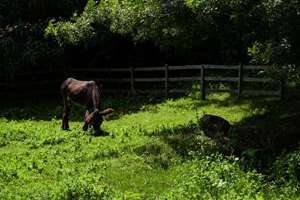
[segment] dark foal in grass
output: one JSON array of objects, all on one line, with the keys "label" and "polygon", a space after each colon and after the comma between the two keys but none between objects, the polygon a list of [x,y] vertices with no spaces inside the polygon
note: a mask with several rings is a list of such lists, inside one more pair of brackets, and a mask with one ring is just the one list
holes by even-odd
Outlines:
[{"label": "dark foal in grass", "polygon": [[218,139],[221,141],[225,142],[229,141],[229,131],[231,126],[229,122],[223,118],[215,115],[214,115],[207,114],[203,115],[199,122],[200,123],[203,130],[206,135],[212,138]]},{"label": "dark foal in grass", "polygon": [[90,125],[92,126],[95,134],[101,134],[100,127],[103,121],[103,117],[113,112],[113,109],[109,108],[99,112],[101,101],[101,87],[98,86],[95,81],[83,81],[77,80],[73,78],[68,78],[62,83],[61,87],[61,91],[63,99],[64,106],[62,120],[62,130],[69,130],[68,117],[71,105],[71,101],[86,107],[87,110],[84,119],[84,123],[83,130],[86,131]]}]

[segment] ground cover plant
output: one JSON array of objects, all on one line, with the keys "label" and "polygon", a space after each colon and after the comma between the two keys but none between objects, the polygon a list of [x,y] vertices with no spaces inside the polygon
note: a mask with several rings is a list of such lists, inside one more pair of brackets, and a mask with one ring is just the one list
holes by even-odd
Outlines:
[{"label": "ground cover plant", "polygon": [[[62,106],[60,102],[44,103],[33,105],[13,105],[0,109],[0,199],[258,199],[300,199],[299,188],[299,149],[298,144],[299,100],[287,99],[284,103],[274,99],[236,99],[225,93],[209,96],[207,101],[201,101],[194,97],[184,97],[173,99],[139,98],[106,98],[103,106],[115,108],[115,115],[103,123],[102,127],[106,136],[94,136],[92,132],[82,132],[83,115],[84,111],[81,107],[74,107],[71,117],[70,131],[60,130]],[[228,120],[233,126],[228,144],[223,145],[212,139],[205,136],[198,124],[198,119],[205,113],[219,115]]]}]

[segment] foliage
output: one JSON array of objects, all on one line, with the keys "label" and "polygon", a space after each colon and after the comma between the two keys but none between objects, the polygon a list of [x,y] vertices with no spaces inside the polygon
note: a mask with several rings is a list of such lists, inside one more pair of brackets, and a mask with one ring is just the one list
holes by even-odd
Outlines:
[{"label": "foliage", "polygon": [[194,160],[186,166],[189,170],[186,171],[186,174],[180,174],[182,180],[170,193],[170,197],[167,199],[255,199],[259,197],[263,198],[263,194],[261,193],[263,184],[262,185],[263,176],[254,172],[245,172],[241,170],[236,159],[230,162],[217,155],[211,155],[211,158],[200,160]]},{"label": "foliage", "polygon": [[254,42],[252,46],[248,48],[248,52],[249,56],[251,56],[252,59],[251,62],[257,64],[261,63],[263,64],[267,64],[271,63],[272,49],[269,42],[267,45],[269,45],[265,47],[264,45],[256,41],[257,42]]},{"label": "foliage", "polygon": [[39,68],[43,68],[47,69],[56,66],[61,66],[62,57],[63,49],[57,47],[57,45],[49,42],[43,39],[43,30],[45,26],[43,23],[31,24],[20,22],[13,27],[8,27],[3,38],[0,37],[0,73],[7,72],[14,72],[20,70],[25,71],[29,71],[35,70]]},{"label": "foliage", "polygon": [[294,0],[289,0],[291,1],[283,2],[275,1],[271,1],[269,10],[270,22],[271,26],[275,26],[272,30],[272,35],[271,37],[272,41],[274,58],[277,63],[284,64],[298,64],[297,54],[299,53],[298,47],[299,43],[299,39],[297,36],[300,30],[299,23],[299,12],[300,6],[299,2]]},{"label": "foliage", "polygon": [[[291,0],[287,2],[271,0],[248,1],[229,0],[225,1],[205,0],[188,0],[160,1],[156,0],[148,1],[136,1],[128,0],[122,1],[108,0],[97,2],[90,0],[81,16],[74,21],[50,23],[46,35],[55,37],[60,43],[73,44],[78,44],[78,40],[85,43],[100,37],[94,34],[99,30],[105,31],[105,37],[110,34],[117,34],[130,39],[137,43],[149,41],[159,47],[162,52],[166,52],[165,60],[171,57],[174,61],[176,56],[183,60],[187,60],[191,63],[207,62],[224,63],[250,62],[258,64],[274,64],[280,68],[283,65],[294,64],[297,68],[299,60],[297,57],[299,49],[299,40],[297,36],[299,32],[299,1]],[[85,26],[80,25],[82,21],[88,21]],[[78,35],[79,31],[83,35]]]},{"label": "foliage", "polygon": [[57,24],[58,28],[54,29],[53,21],[49,21],[49,23],[45,33],[46,38],[49,34],[51,32],[58,42],[60,46],[65,45],[71,44],[73,45],[77,45],[83,40],[87,40],[93,38],[93,30],[90,26],[91,23],[89,19],[77,18],[77,19],[74,23],[70,22],[67,22],[62,25],[63,24]]},{"label": "foliage", "polygon": [[73,14],[74,11],[79,10],[86,4],[86,0],[79,0],[75,1],[69,0],[63,0],[58,2],[54,0],[45,0],[41,1],[33,0],[16,0],[12,1],[8,0],[2,0],[0,4],[0,23],[1,21],[5,24],[9,24],[14,23],[20,21],[25,21],[29,22],[36,21],[43,19],[46,19],[50,17],[67,17]]},{"label": "foliage", "polygon": [[274,174],[278,177],[281,177],[278,181],[282,183],[287,180],[291,181],[294,184],[298,186],[298,182],[300,177],[299,158],[300,160],[299,153],[299,149],[298,149],[295,151],[290,153],[286,153],[281,155],[280,159],[278,159],[274,165],[272,170]]},{"label": "foliage", "polygon": [[[88,42],[90,33],[88,30],[93,30],[94,32],[99,28],[107,27],[112,33],[116,33],[130,38],[136,42],[151,41],[162,49],[175,49],[176,52],[186,52],[191,53],[192,49],[200,50],[200,55],[203,48],[207,48],[211,51],[216,50],[220,51],[221,58],[217,57],[223,62],[228,62],[241,61],[237,56],[245,57],[246,53],[245,48],[256,38],[261,36],[258,31],[264,24],[258,20],[262,19],[260,5],[251,1],[185,1],[181,0],[167,1],[160,1],[156,0],[148,1],[134,1],[128,0],[122,1],[108,0],[97,2],[90,0],[81,16],[73,22],[59,22],[55,24],[51,23],[47,30],[47,35],[51,35],[59,41],[68,44],[77,34],[73,32],[75,27],[85,35],[78,38],[84,42]],[[89,21],[90,28],[80,25],[79,21]],[[75,39],[72,44],[76,44],[79,41]],[[60,39],[67,36],[65,40]]]},{"label": "foliage", "polygon": [[[1,60],[1,68],[28,68],[28,66],[41,66],[48,65],[54,68],[63,65],[91,65],[95,66],[108,65],[114,66],[119,64],[115,60],[124,60],[125,65],[143,66],[148,65],[150,60],[156,65],[164,63],[173,64],[226,63],[230,64],[239,63],[273,64],[279,68],[283,65],[292,65],[297,69],[299,64],[299,7],[299,2],[295,0],[282,1],[274,0],[245,1],[235,0],[174,0],[170,1],[160,0],[143,1],[139,0],[105,0],[101,1],[89,0],[72,1],[66,0],[58,2],[53,0],[41,1],[30,0],[28,6],[24,0],[4,1],[0,4],[0,10],[3,15],[0,19],[3,22],[0,29],[0,50],[3,56]],[[22,32],[25,36],[21,41],[18,37],[9,35],[10,30]],[[39,35],[28,33],[28,26],[34,31],[39,31]],[[298,74],[298,69],[293,72]],[[33,42],[34,46],[29,46]],[[80,60],[77,55],[81,55]],[[50,63],[55,61],[59,63]],[[45,36],[46,40],[41,37]]]},{"label": "foliage", "polygon": [[34,0],[17,0],[13,1],[7,0],[2,0],[0,4],[0,73],[7,72],[12,73],[19,70],[23,71],[36,70],[39,68],[48,68],[61,67],[65,60],[62,58],[63,50],[51,41],[44,39],[44,30],[48,23],[49,18],[56,17],[67,18],[75,12],[75,11],[80,12],[85,5],[85,0],[80,0],[76,1],[68,0],[59,1],[49,0],[40,1]]},{"label": "foliage", "polygon": [[[252,48],[259,47],[259,51],[255,52],[254,57],[260,57],[269,63],[275,63],[279,65],[283,65],[294,64],[299,65],[299,60],[297,56],[299,52],[299,39],[297,36],[300,30],[299,23],[300,18],[299,13],[300,5],[298,1],[293,0],[285,1],[269,0],[265,0],[262,5],[264,6],[266,11],[265,38],[262,40],[258,40],[254,44]],[[253,51],[250,53],[253,55]],[[256,60],[259,61],[259,59]]]}]

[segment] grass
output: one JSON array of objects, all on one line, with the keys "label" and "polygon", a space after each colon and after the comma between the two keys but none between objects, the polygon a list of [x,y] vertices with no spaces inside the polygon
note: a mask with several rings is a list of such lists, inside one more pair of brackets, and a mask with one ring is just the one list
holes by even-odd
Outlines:
[{"label": "grass", "polygon": [[[59,118],[62,106],[54,103],[29,106],[12,106],[1,109],[0,128],[0,199],[290,199],[300,198],[298,187],[298,163],[300,159],[298,147],[297,122],[298,118],[297,109],[299,102],[295,100],[288,100],[282,103],[272,99],[238,100],[225,93],[216,95],[210,95],[208,101],[201,101],[188,97],[165,100],[149,100],[145,98],[131,99],[119,99],[107,98],[104,103],[104,107],[113,107],[116,111],[113,117],[103,123],[102,128],[109,135],[100,137],[93,136],[91,132],[82,132],[82,124],[83,108],[73,107],[69,132],[61,131]],[[205,113],[215,114],[226,118],[233,125],[230,144],[225,147],[205,136],[198,125],[198,119]]]}]

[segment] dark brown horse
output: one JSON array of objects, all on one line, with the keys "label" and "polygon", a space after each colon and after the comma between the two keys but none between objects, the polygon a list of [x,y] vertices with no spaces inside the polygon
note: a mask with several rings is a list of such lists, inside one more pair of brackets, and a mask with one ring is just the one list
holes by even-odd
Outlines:
[{"label": "dark brown horse", "polygon": [[71,101],[72,101],[78,104],[85,106],[87,110],[84,119],[84,123],[83,130],[86,131],[90,125],[92,126],[95,134],[101,134],[100,127],[103,121],[103,116],[107,115],[113,112],[113,109],[109,108],[99,112],[101,100],[101,86],[98,86],[95,81],[83,81],[77,80],[73,78],[68,78],[62,83],[61,87],[61,91],[63,99],[64,106],[62,120],[62,130],[69,130],[68,117],[70,111]]}]

